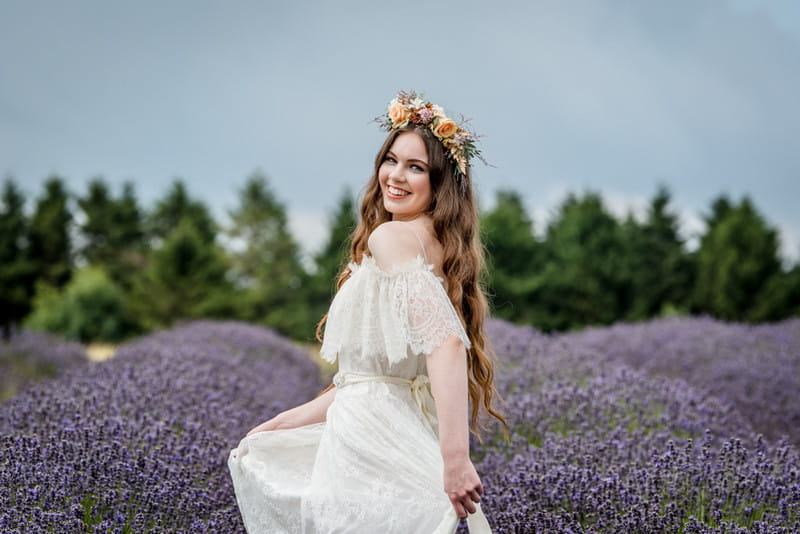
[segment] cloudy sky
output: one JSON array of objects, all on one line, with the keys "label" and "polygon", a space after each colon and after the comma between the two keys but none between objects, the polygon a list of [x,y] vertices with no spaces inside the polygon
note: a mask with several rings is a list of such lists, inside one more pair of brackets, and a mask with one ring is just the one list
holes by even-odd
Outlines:
[{"label": "cloudy sky", "polygon": [[39,194],[44,179],[57,172],[75,193],[84,193],[88,179],[101,175],[118,190],[126,179],[134,181],[142,204],[150,207],[178,177],[223,220],[248,175],[262,169],[289,210],[293,231],[310,252],[326,238],[325,224],[346,186],[358,192],[371,172],[372,160],[384,136],[372,122],[399,89],[418,89],[452,115],[470,117],[472,128],[484,135],[481,148],[493,167],[475,166],[483,208],[492,207],[495,191],[503,187],[521,192],[540,232],[548,217],[569,192],[600,191],[614,213],[641,212],[661,182],[670,188],[687,237],[699,231],[712,199],[724,192],[736,200],[747,193],[770,223],[780,230],[785,257],[800,258],[800,5],[796,0],[546,1],[297,1],[139,1],[135,2],[0,0],[0,177],[14,177],[31,197]]}]

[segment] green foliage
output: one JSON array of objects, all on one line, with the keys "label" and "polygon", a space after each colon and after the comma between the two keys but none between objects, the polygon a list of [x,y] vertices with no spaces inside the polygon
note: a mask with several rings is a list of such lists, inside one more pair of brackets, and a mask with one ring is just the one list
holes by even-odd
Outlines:
[{"label": "green foliage", "polygon": [[352,194],[349,190],[345,190],[338,201],[336,209],[329,218],[330,233],[324,246],[314,257],[316,270],[308,279],[304,291],[312,319],[317,321],[323,317],[327,310],[335,291],[338,275],[350,257],[350,236],[357,224],[355,201]]},{"label": "green foliage", "polygon": [[133,319],[126,296],[120,287],[113,282],[101,267],[90,267],[76,271],[73,277],[62,291],[41,282],[38,284],[32,312],[25,322],[31,329],[44,330],[58,334],[66,338],[81,342],[98,341],[117,342],[140,332]]},{"label": "green foliage", "polygon": [[244,292],[238,302],[237,315],[242,319],[264,324],[298,339],[309,339],[313,333],[314,320],[299,291],[305,284],[307,276],[300,262],[299,248],[289,232],[285,206],[275,197],[264,174],[257,172],[250,176],[244,187],[239,191],[239,206],[230,213],[232,224],[227,233],[232,240],[235,249],[231,254],[233,279],[236,287]]},{"label": "green foliage", "polygon": [[626,310],[625,304],[629,297],[630,288],[627,277],[624,236],[620,224],[607,212],[600,196],[595,193],[587,193],[582,197],[568,196],[548,226],[544,245],[545,255],[545,268],[537,278],[533,304],[536,310],[535,324],[546,330],[561,330],[583,325],[608,324],[623,316]]},{"label": "green foliage", "polygon": [[[183,181],[175,180],[165,197],[157,202],[155,209],[147,216],[146,223],[149,235],[157,239],[164,239],[168,236],[185,220],[194,227],[201,238],[208,243],[215,240],[217,230],[216,225],[206,205],[200,201],[195,200],[190,197]],[[130,210],[130,199],[125,206]],[[129,212],[128,216],[133,217]]]},{"label": "green foliage", "polygon": [[87,195],[77,199],[78,206],[83,211],[84,221],[80,226],[84,242],[83,246],[79,252],[88,263],[95,264],[107,264],[113,248],[109,245],[109,230],[113,224],[113,200],[110,196],[107,185],[102,179],[96,179],[90,182]]},{"label": "green foliage", "polygon": [[[77,201],[79,226],[71,228],[70,195],[57,175],[47,181],[29,218],[25,213],[25,197],[11,178],[6,180],[0,205],[0,327],[6,331],[31,312],[30,323],[75,339],[121,339],[140,329],[161,328],[183,318],[230,317],[264,324],[296,339],[310,340],[334,293],[337,275],[349,256],[348,237],[358,222],[353,196],[346,190],[329,218],[329,237],[315,257],[311,274],[304,270],[298,245],[289,231],[285,205],[277,198],[264,174],[257,171],[246,180],[226,231],[227,250],[215,244],[218,229],[206,204],[191,197],[184,183],[178,179],[147,214],[140,207],[131,182],[116,197],[102,178],[94,179]],[[561,330],[622,320],[642,320],[661,314],[706,313],[728,320],[773,321],[800,314],[800,265],[782,270],[778,256],[778,237],[747,198],[737,205],[723,195],[712,202],[698,251],[689,254],[681,238],[668,189],[661,187],[652,198],[645,220],[618,220],[608,213],[599,194],[570,195],[555,212],[543,236],[537,238],[521,196],[513,191],[498,191],[496,206],[481,217],[489,271],[488,283],[494,315],[547,330]],[[74,256],[80,265],[89,265],[70,279]]]},{"label": "green foliage", "polygon": [[747,196],[737,205],[731,204],[724,196],[715,201],[712,214],[707,220],[709,227],[707,232],[702,238],[697,254],[697,277],[694,289],[694,309],[727,320],[742,320],[755,321],[783,315],[785,303],[776,302],[782,284],[777,231],[769,227],[761,215],[757,212]]},{"label": "green foliage", "polygon": [[191,219],[187,218],[180,221],[160,246],[151,255],[149,265],[134,279],[133,298],[137,319],[148,329],[166,327],[183,318],[218,317],[229,317],[233,314],[236,298],[231,284],[226,277],[228,262],[222,249],[206,239],[192,223]]},{"label": "green foliage", "polygon": [[72,217],[69,207],[69,196],[60,177],[54,176],[45,183],[43,196],[39,197],[30,223],[27,255],[32,263],[36,279],[60,289],[69,280],[72,269],[72,254],[70,232]]},{"label": "green foliage", "polygon": [[707,219],[708,230],[697,253],[689,254],[680,235],[677,215],[670,209],[670,193],[664,186],[652,197],[646,219],[640,222],[630,216],[622,223],[609,214],[598,194],[570,195],[552,217],[542,242],[536,240],[519,196],[512,192],[500,192],[496,207],[485,214],[482,220],[496,315],[517,322],[534,325],[545,330],[562,330],[623,320],[643,320],[658,315],[703,312],[729,320],[770,321],[800,314],[800,265],[786,273],[780,270],[777,235],[755,211],[749,199],[736,206],[723,196],[715,200]]},{"label": "green foliage", "polygon": [[35,278],[34,266],[27,256],[27,246],[28,222],[24,212],[25,198],[13,180],[9,177],[5,182],[0,205],[0,328],[5,336],[9,334],[11,327],[19,323],[29,313]]},{"label": "green foliage", "polygon": [[145,265],[145,236],[143,228],[143,215],[135,195],[133,185],[129,182],[124,184],[122,195],[118,198],[112,198],[106,182],[99,178],[90,183],[86,196],[78,198],[78,204],[84,215],[80,228],[83,239],[83,245],[79,253],[87,263],[104,267],[115,282],[121,284],[126,290],[131,288],[133,274]]},{"label": "green foliage", "polygon": [[800,316],[800,264],[786,272],[779,272],[766,280],[759,294],[759,298],[750,312],[749,320],[754,322],[777,321],[792,316]]},{"label": "green foliage", "polygon": [[524,208],[521,197],[514,191],[498,191],[495,207],[483,215],[481,224],[487,256],[488,271],[491,282],[489,289],[492,299],[492,313],[498,317],[525,323],[536,323],[535,307],[531,305],[535,299],[536,275],[542,271],[542,250],[533,233],[533,225]]},{"label": "green foliage", "polygon": [[676,214],[668,210],[671,197],[669,191],[662,185],[651,201],[646,219],[641,225],[630,217],[624,224],[623,229],[625,236],[627,266],[630,283],[630,300],[626,303],[627,309],[626,318],[630,320],[641,320],[659,315],[685,306],[693,276],[691,260],[685,251],[684,241],[679,237],[679,224]]}]

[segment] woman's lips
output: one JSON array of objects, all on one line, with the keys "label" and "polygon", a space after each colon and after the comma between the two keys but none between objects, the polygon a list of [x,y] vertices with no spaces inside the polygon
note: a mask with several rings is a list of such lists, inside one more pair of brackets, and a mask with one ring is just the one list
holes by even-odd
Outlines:
[{"label": "woman's lips", "polygon": [[395,198],[403,198],[411,194],[410,192],[401,189],[393,186],[387,186],[386,191],[389,196]]}]

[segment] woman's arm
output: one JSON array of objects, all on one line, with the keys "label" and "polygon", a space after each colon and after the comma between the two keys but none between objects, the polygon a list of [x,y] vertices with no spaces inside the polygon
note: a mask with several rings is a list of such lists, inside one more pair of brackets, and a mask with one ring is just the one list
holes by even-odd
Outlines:
[{"label": "woman's arm", "polygon": [[247,434],[248,436],[255,433],[265,431],[295,428],[325,421],[328,408],[333,401],[336,393],[336,388],[333,387],[321,395],[306,403],[280,413],[271,419],[262,423],[250,430]]},{"label": "woman's arm", "polygon": [[468,390],[466,350],[461,340],[454,336],[449,336],[445,342],[427,357],[427,368],[437,412],[441,451],[444,464],[444,490],[450,499],[459,518],[463,518],[476,511],[474,503],[480,502],[480,495],[483,491],[480,479],[469,457],[468,402]]}]

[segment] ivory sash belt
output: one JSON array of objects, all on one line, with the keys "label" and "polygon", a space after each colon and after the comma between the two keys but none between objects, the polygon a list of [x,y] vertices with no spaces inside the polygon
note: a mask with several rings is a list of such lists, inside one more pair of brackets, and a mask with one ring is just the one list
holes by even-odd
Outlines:
[{"label": "ivory sash belt", "polygon": [[[438,422],[435,412],[435,404],[429,387],[430,381],[426,375],[418,375],[412,379],[408,379],[400,377],[387,375],[378,375],[356,372],[339,372],[333,378],[334,385],[339,389],[353,384],[369,382],[380,382],[410,387],[414,401],[419,407],[434,429],[438,429]],[[467,523],[470,534],[492,534],[490,526],[483,513],[479,503],[475,503],[476,513],[467,515]],[[432,534],[452,534],[456,531],[459,521],[451,505],[445,514],[441,522]]]},{"label": "ivory sash belt", "polygon": [[333,379],[333,383],[338,389],[352,384],[368,382],[381,382],[410,387],[413,399],[424,415],[435,429],[437,426],[437,418],[435,414],[435,405],[428,384],[430,384],[428,377],[425,375],[418,375],[412,379],[406,379],[401,377],[386,375],[378,375],[356,372],[337,372]]}]

